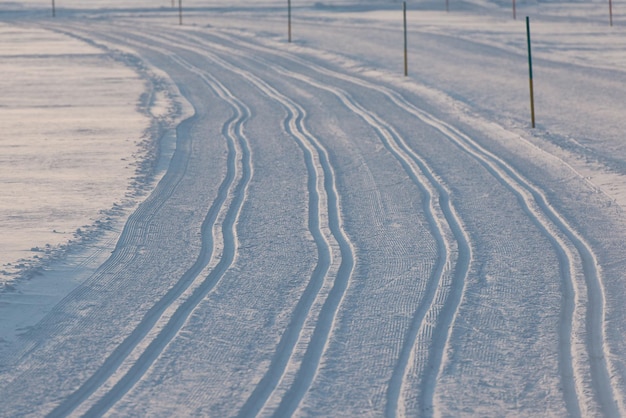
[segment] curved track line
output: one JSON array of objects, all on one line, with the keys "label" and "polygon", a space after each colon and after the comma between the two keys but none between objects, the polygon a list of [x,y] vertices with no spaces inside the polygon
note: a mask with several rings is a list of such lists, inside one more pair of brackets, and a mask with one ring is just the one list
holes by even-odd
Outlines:
[{"label": "curved track line", "polygon": [[[584,344],[587,351],[589,370],[592,387],[601,409],[609,416],[623,415],[624,410],[623,403],[611,381],[611,377],[615,375],[613,366],[610,361],[610,351],[605,338],[606,332],[604,286],[595,256],[590,246],[567,221],[550,206],[544,193],[521,176],[514,168],[467,136],[455,128],[430,114],[414,106],[398,93],[389,89],[352,76],[327,69],[287,54],[254,45],[247,44],[248,47],[262,50],[298,62],[320,73],[373,89],[385,95],[397,105],[439,131],[467,153],[480,160],[486,168],[497,166],[499,170],[491,171],[509,184],[523,200],[529,198],[537,203],[536,210],[527,205],[528,212],[533,214],[537,222],[542,224],[546,235],[557,248],[560,260],[564,290],[561,316],[567,323],[560,325],[559,331],[561,344],[559,362],[565,394],[565,400],[568,411],[573,415],[593,411],[593,402],[584,396],[586,392],[582,368],[585,361],[579,358],[582,354],[576,348],[579,344],[575,337],[582,334],[586,340]],[[565,243],[555,233],[554,228],[566,236],[577,252],[585,279],[581,282],[572,276],[573,266],[567,266],[573,263],[574,256]],[[581,332],[576,313],[584,302],[579,288],[587,288],[587,307],[584,315],[585,331]],[[567,255],[568,261],[563,260],[563,254]],[[540,220],[543,215],[548,219]],[[530,192],[530,196],[521,196]],[[240,45],[245,41],[238,40]]]},{"label": "curved track line", "polygon": [[[248,108],[231,94],[224,86],[211,76],[207,75],[189,63],[188,69],[198,74],[217,95],[229,103],[236,112],[236,117],[227,122],[224,129],[224,134],[233,143],[241,156],[240,165],[241,177],[235,187],[229,193],[232,200],[224,216],[222,228],[224,247],[220,260],[206,278],[178,308],[157,336],[148,346],[129,370],[115,385],[112,389],[87,411],[86,416],[100,416],[110,409],[117,401],[123,397],[146,372],[170,342],[178,333],[197,306],[212,290],[235,260],[237,251],[237,243],[236,224],[239,218],[252,174],[251,156],[248,141],[243,132],[243,125],[250,116],[250,112]],[[184,60],[175,58],[183,66]]]},{"label": "curved track line", "polygon": [[[495,158],[495,156],[476,144],[472,139],[451,126],[422,110],[417,108],[397,93],[388,89],[363,81],[322,69],[323,73],[349,81],[375,89],[385,95],[398,106],[439,131],[447,137],[456,145],[475,158],[508,188],[519,197],[527,214],[533,218],[535,223],[550,241],[555,249],[559,258],[562,281],[565,287],[564,306],[562,310],[562,317],[568,322],[575,322],[573,305],[577,302],[578,284],[572,274],[575,269],[573,265],[574,257],[566,244],[558,236],[541,215],[542,210],[533,209],[532,198],[519,188],[530,184],[518,175],[514,178],[509,177],[506,172],[495,170],[491,161],[485,155]],[[573,347],[571,327],[566,324],[560,327],[560,341],[561,345],[559,360],[563,381],[565,394],[565,400],[568,411],[575,416],[580,414],[580,400],[584,391],[582,384],[583,378],[575,377],[573,381],[568,381],[567,376],[576,376],[581,366],[572,359],[572,353]],[[421,405],[434,412],[434,394],[437,381],[442,372],[445,365],[445,358],[436,358],[434,364],[429,359],[429,370],[436,370],[436,373],[430,373],[422,384],[423,392]],[[446,348],[441,351],[441,355],[448,351],[449,339],[442,343]],[[473,147],[463,146],[463,144],[470,144],[483,152],[474,152]],[[498,159],[502,166],[512,170],[510,166]]]},{"label": "curved track line", "polygon": [[[210,54],[211,59],[223,67],[240,75],[262,92],[282,105],[290,115],[289,129],[297,140],[310,149],[314,149],[324,174],[323,180],[327,203],[328,227],[338,246],[341,260],[339,264],[334,282],[322,306],[312,335],[292,384],[274,413],[278,416],[288,416],[294,413],[317,374],[321,358],[327,347],[330,335],[334,326],[338,310],[350,282],[355,262],[354,249],[349,239],[343,229],[340,200],[336,185],[335,174],[327,151],[319,141],[305,127],[303,121],[306,114],[303,108],[254,75],[237,67],[214,55]],[[293,359],[293,348],[299,341],[291,339],[295,345],[289,348],[280,362],[281,376],[284,376],[286,366]],[[303,325],[305,320],[300,320],[297,325]],[[293,332],[299,334],[302,330],[298,330]],[[276,383],[281,379],[274,378]],[[289,361],[285,358],[289,353]],[[263,400],[263,406],[267,401]]]},{"label": "curved track line", "polygon": [[[310,280],[292,313],[292,319],[282,336],[266,373],[259,382],[238,413],[238,417],[254,417],[262,410],[284,376],[287,366],[293,355],[294,350],[300,338],[304,326],[331,266],[332,256],[332,248],[330,242],[326,239],[324,231],[329,229],[328,223],[321,219],[321,213],[327,210],[328,197],[324,190],[324,171],[314,148],[308,143],[304,134],[303,123],[305,116],[299,109],[286,107],[287,116],[284,122],[284,130],[295,138],[304,155],[309,178],[307,185],[309,196],[309,215],[308,228],[315,241],[318,255],[318,260]],[[326,194],[320,199],[322,193]]]},{"label": "curved track line", "polygon": [[[601,274],[597,265],[597,260],[589,244],[568,224],[566,220],[551,207],[542,191],[523,178],[508,164],[479,145],[461,132],[410,103],[399,94],[393,91],[354,77],[328,70],[307,62],[306,65],[333,77],[340,78],[353,83],[364,84],[386,95],[400,107],[441,132],[460,148],[476,158],[513,191],[517,194],[529,214],[533,216],[537,225],[542,225],[543,231],[555,246],[561,248],[557,251],[560,260],[565,290],[562,317],[565,322],[570,322],[570,326],[562,324],[560,330],[561,334],[568,334],[569,348],[566,340],[562,342],[560,358],[562,378],[565,384],[569,379],[567,373],[571,366],[576,387],[564,390],[571,392],[565,397],[571,402],[578,403],[580,407],[569,405],[568,409],[571,413],[577,410],[590,411],[589,405],[593,403],[590,399],[583,401],[584,384],[585,378],[581,377],[584,360],[574,347],[578,344],[577,335],[582,334],[589,359],[590,372],[592,383],[599,405],[607,415],[619,415],[623,410],[622,402],[611,382],[614,368],[610,360],[610,351],[605,338],[606,332],[604,288]],[[576,313],[583,309],[584,295],[582,288],[586,288],[587,307],[582,319],[584,326],[579,324]],[[584,279],[580,280],[572,276],[573,272],[581,270],[573,265],[579,257]],[[569,246],[560,238],[561,233],[570,242]],[[441,360],[438,375],[442,372],[445,361]],[[576,250],[577,258],[570,249],[570,245]],[[297,58],[281,54],[293,61]],[[583,327],[586,332],[580,334],[579,329]],[[576,335],[571,332],[573,327]],[[569,356],[570,360],[563,358]]]},{"label": "curved track line", "polygon": [[[78,297],[89,292],[93,283],[105,276],[114,274],[126,265],[132,264],[138,255],[136,244],[138,239],[146,235],[151,226],[153,219],[173,193],[185,176],[191,150],[191,141],[183,141],[196,118],[195,114],[179,124],[177,131],[176,149],[172,157],[171,164],[172,169],[167,171],[156,186],[154,191],[146,198],[128,218],[121,232],[112,254],[97,270],[93,275],[78,288],[60,301],[52,311],[58,311],[74,301]],[[39,328],[49,328],[53,331],[58,330],[58,326],[54,324],[48,327],[49,321],[45,319],[36,326]],[[22,356],[23,357],[36,348],[37,344]],[[52,318],[53,314],[47,317]]]},{"label": "curved track line", "polygon": [[[431,115],[411,106],[405,106],[408,111],[439,130],[470,154],[477,158],[504,181],[522,198],[537,221],[542,224],[549,239],[560,247],[562,252],[567,255],[570,263],[561,262],[562,266],[569,264],[567,271],[563,273],[565,289],[562,316],[571,321],[571,325],[561,325],[561,332],[569,332],[569,342],[564,341],[561,363],[564,387],[571,389],[575,385],[578,408],[573,403],[573,399],[567,399],[569,412],[575,415],[580,411],[583,415],[593,412],[592,401],[586,397],[582,383],[585,379],[581,375],[584,361],[575,347],[578,342],[577,337],[584,337],[593,388],[600,407],[608,417],[621,415],[614,387],[611,383],[612,367],[608,363],[609,354],[604,335],[604,290],[596,258],[591,248],[573,227],[549,204],[544,192],[522,177],[514,168],[455,128]],[[585,325],[585,331],[581,331],[576,312],[583,309],[584,300],[582,294],[586,286],[586,314],[582,314]],[[571,370],[575,377],[574,382],[567,382],[567,375]],[[576,271],[582,269],[584,280],[577,279]],[[569,245],[560,238],[560,233],[571,243]],[[574,267],[575,260],[581,265]],[[572,360],[562,357],[573,356]],[[576,335],[571,332],[572,328],[576,331]]]},{"label": "curved track line", "polygon": [[[298,79],[316,88],[327,91],[337,96],[346,107],[358,115],[375,130],[384,145],[401,164],[411,179],[425,194],[425,214],[438,244],[440,254],[428,284],[424,300],[418,306],[413,316],[410,327],[401,350],[400,357],[392,375],[387,394],[386,416],[395,416],[398,408],[398,400],[402,395],[402,387],[406,384],[409,360],[412,356],[420,330],[425,326],[424,320],[429,314],[432,318],[439,316],[444,320],[435,327],[429,358],[440,358],[441,354],[433,353],[433,349],[443,349],[443,344],[437,342],[438,336],[444,333],[446,342],[449,338],[450,326],[460,306],[471,259],[471,248],[460,219],[451,205],[448,191],[438,181],[425,161],[413,151],[393,128],[373,113],[366,110],[341,89],[326,86],[301,75],[296,74],[272,65],[273,70],[283,75]],[[453,277],[446,281],[443,276],[445,266],[450,263],[450,246],[444,238],[451,235],[456,240],[459,253]],[[286,407],[282,410],[280,406],[275,415],[281,416],[296,411]],[[423,411],[431,408],[428,400],[421,399]],[[439,313],[436,301],[446,300]],[[439,194],[438,205],[431,198],[433,194]],[[429,379],[425,379],[429,383],[421,386],[427,389],[433,384]],[[291,395],[289,391],[283,399],[282,406]],[[256,58],[257,62],[264,61]],[[422,390],[423,394],[429,390]]]},{"label": "curved track line", "polygon": [[[318,171],[316,191],[322,205],[325,201],[327,219],[321,216],[319,222],[329,230],[334,242],[329,244],[329,238],[324,239],[329,248],[338,247],[340,253],[329,259],[340,258],[340,262],[336,272],[336,277],[325,299],[317,289],[321,287],[323,283],[313,283],[298,304],[302,311],[298,313],[291,325],[296,326],[287,331],[281,340],[283,350],[276,353],[273,360],[273,365],[264,378],[270,385],[276,387],[284,377],[288,365],[296,363],[294,359],[296,346],[306,345],[303,330],[306,321],[316,314],[309,311],[314,303],[322,304],[314,330],[300,364],[298,373],[288,395],[289,404],[282,403],[278,407],[295,411],[315,376],[322,355],[326,348],[339,306],[349,283],[354,265],[354,250],[343,230],[340,212],[340,204],[335,182],[335,175],[326,150],[316,138],[308,132],[303,121],[306,115],[304,109],[251,73],[244,71],[205,51],[179,45],[179,47],[198,52],[224,68],[240,75],[267,96],[275,100],[284,107],[288,114],[285,124],[287,131],[291,133],[305,153],[309,155],[315,163],[314,167]],[[245,410],[240,411],[244,415],[256,414],[264,408],[273,391],[269,390],[259,390],[250,397]],[[162,32],[158,39],[168,38]],[[319,194],[322,187],[325,193]]]},{"label": "curved track line", "polygon": [[[209,263],[213,256],[213,238],[211,233],[219,216],[224,210],[224,205],[230,194],[233,201],[222,226],[224,230],[225,249],[221,259],[212,273],[176,311],[166,326],[139,359],[140,363],[132,367],[117,385],[88,411],[88,415],[101,415],[118,399],[125,393],[123,389],[129,390],[139,377],[139,371],[143,374],[165,346],[175,335],[195,307],[219,280],[233,260],[236,252],[234,226],[243,202],[245,192],[252,173],[249,150],[245,138],[242,133],[242,124],[249,118],[250,112],[245,106],[237,107],[228,95],[216,85],[208,85],[221,97],[233,105],[236,112],[224,125],[223,132],[228,141],[228,156],[227,173],[219,189],[218,194],[202,224],[202,246],[200,254],[194,264],[170,290],[149,310],[136,328],[116,349],[96,372],[78,389],[51,412],[49,416],[65,416],[76,408],[97,390],[106,380],[110,378],[123,362],[157,324],[167,309],[171,307],[192,284]],[[242,176],[236,188],[232,190],[235,177]],[[237,155],[240,155],[242,167],[237,169]],[[161,202],[161,206],[171,194],[174,186]],[[243,144],[237,145],[237,137]]]},{"label": "curved track line", "polygon": [[[342,89],[322,84],[308,77],[274,67],[277,72],[290,77],[298,79],[312,86],[335,95],[345,106],[359,116],[376,130],[385,147],[401,162],[409,176],[422,188],[431,188],[426,192],[439,194],[438,205],[428,209],[426,215],[442,251],[426,291],[424,298],[415,311],[398,360],[390,381],[387,394],[386,416],[394,416],[404,408],[403,402],[399,405],[409,370],[409,360],[412,356],[419,335],[425,324],[426,317],[439,319],[433,330],[427,365],[422,369],[426,375],[421,391],[420,404],[422,411],[432,410],[428,397],[422,396],[436,386],[436,379],[428,379],[428,371],[432,366],[433,359],[441,358],[444,347],[440,340],[448,341],[452,322],[460,306],[470,265],[472,251],[460,217],[451,204],[449,193],[436,177],[426,161],[413,151],[395,129],[375,114],[367,110]],[[444,277],[444,267],[450,263],[450,244],[445,241],[446,236],[453,236],[458,254],[452,277],[447,280]],[[437,302],[443,301],[443,306],[439,308]],[[429,206],[435,202],[430,201]]]},{"label": "curved track line", "polygon": [[[260,90],[283,105],[291,115],[298,115],[292,122],[290,129],[296,128],[294,137],[303,144],[305,140],[308,146],[314,149],[324,174],[324,188],[327,198],[328,226],[339,248],[341,262],[337,270],[336,277],[319,313],[315,327],[293,383],[283,398],[275,412],[276,416],[288,416],[293,414],[297,409],[301,401],[317,374],[321,358],[327,347],[328,341],[335,322],[338,310],[349,284],[355,264],[354,248],[343,230],[340,201],[337,190],[334,170],[330,162],[328,152],[318,140],[308,132],[303,122],[306,112],[298,105],[261,80],[249,73],[244,72],[223,61],[219,63],[246,76],[251,83]],[[282,361],[284,367],[281,373],[281,378],[289,361]],[[293,350],[294,346],[290,347],[289,360],[293,357]],[[303,325],[305,321],[300,321],[299,325]]]}]

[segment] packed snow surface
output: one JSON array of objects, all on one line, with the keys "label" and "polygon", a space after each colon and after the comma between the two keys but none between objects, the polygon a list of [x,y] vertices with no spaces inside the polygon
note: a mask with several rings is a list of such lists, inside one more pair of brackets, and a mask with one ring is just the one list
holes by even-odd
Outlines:
[{"label": "packed snow surface", "polygon": [[[608,6],[599,2],[518,2],[514,20],[510,2],[477,0],[457,2],[408,1],[406,77],[402,5],[393,1],[292,2],[289,43],[286,4],[269,0],[224,3],[186,0],[181,11],[178,2],[64,1],[53,11],[34,0],[0,3],[1,107],[0,212],[2,277],[0,301],[0,416],[622,416],[626,416],[626,282],[625,277],[626,133],[626,21],[616,9],[610,27]],[[526,15],[531,21],[536,128],[530,126]]]}]

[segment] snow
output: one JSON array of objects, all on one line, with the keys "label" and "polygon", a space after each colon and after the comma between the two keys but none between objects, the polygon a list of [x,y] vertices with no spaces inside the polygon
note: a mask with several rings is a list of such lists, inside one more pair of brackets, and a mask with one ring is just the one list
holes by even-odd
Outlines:
[{"label": "snow", "polygon": [[76,39],[47,30],[4,24],[0,27],[0,67],[4,76],[0,83],[3,94],[1,106],[2,158],[0,173],[2,179],[0,261],[3,272],[0,276],[0,284],[8,283],[20,268],[30,265],[32,258],[50,254],[70,240],[80,238],[82,229],[89,228],[96,222],[107,222],[105,211],[122,204],[137,170],[136,162],[143,152],[140,144],[150,121],[137,110],[144,87],[137,73],[106,56],[102,51]]},{"label": "snow", "polygon": [[[409,77],[403,77],[400,2],[294,2],[293,43],[286,43],[286,5],[271,0],[225,4],[185,0],[184,26],[171,2],[69,1],[58,4],[56,19],[38,1],[8,2],[0,15],[0,67],[3,73],[0,218],[4,290],[0,291],[0,398],[7,416],[506,416],[623,416],[626,412],[625,218],[626,192],[624,22],[617,9],[609,28],[607,6],[600,2],[517,2],[517,20],[513,20],[509,1],[450,2],[449,14],[440,1],[408,1]],[[530,129],[524,16],[531,16],[537,129]]]}]

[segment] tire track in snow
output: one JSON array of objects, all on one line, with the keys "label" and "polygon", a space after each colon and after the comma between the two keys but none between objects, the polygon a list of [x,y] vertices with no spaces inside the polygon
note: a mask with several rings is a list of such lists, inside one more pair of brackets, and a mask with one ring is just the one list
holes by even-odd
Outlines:
[{"label": "tire track in snow", "polygon": [[[478,161],[515,194],[526,212],[553,245],[560,261],[560,273],[564,290],[559,331],[559,365],[567,410],[573,416],[593,414],[598,409],[608,416],[621,416],[626,414],[623,401],[611,379],[615,374],[609,347],[606,341],[605,294],[601,273],[593,250],[580,234],[550,205],[543,191],[529,182],[510,165],[457,129],[407,101],[402,95],[390,89],[350,75],[327,69],[287,53],[249,43],[241,40],[233,41],[232,37],[212,32],[211,34],[239,45],[280,56],[323,74],[377,91],[389,98],[397,106],[440,132],[458,147]],[[446,359],[441,357],[437,374],[432,376],[421,386],[430,392],[424,397],[433,401],[436,381],[443,371]],[[449,337],[446,342],[444,352],[448,351]]]},{"label": "tire track in snow", "polygon": [[[216,264],[209,274],[177,308],[155,338],[149,344],[123,377],[85,413],[89,416],[101,416],[126,393],[131,389],[182,327],[195,308],[215,286],[233,262],[236,256],[237,241],[235,227],[252,174],[250,150],[243,131],[243,125],[250,116],[250,111],[246,106],[235,98],[216,80],[207,76],[198,69],[173,56],[172,57],[178,64],[199,75],[216,94],[232,106],[234,113],[224,124],[223,135],[227,138],[228,154],[227,173],[218,191],[218,196],[211,206],[201,227],[202,239],[202,246],[200,254],[194,264],[165,296],[152,307],[132,333],[123,341],[96,372],[78,389],[51,412],[50,416],[66,416],[85,401],[117,371],[122,364],[148,335],[163,319],[165,313],[198,281],[198,277],[210,264]],[[224,249],[221,255],[217,255],[214,247],[220,217],[224,218],[221,223]],[[217,256],[220,260],[215,262]]]}]

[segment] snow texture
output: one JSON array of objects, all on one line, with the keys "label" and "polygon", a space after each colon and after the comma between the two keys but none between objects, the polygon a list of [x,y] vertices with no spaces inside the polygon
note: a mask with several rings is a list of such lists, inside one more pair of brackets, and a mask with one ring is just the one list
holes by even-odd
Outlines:
[{"label": "snow texture", "polygon": [[[33,0],[0,4],[1,133],[0,140],[0,262],[0,416],[557,416],[626,416],[626,324],[624,264],[626,185],[625,19],[614,9],[612,27],[604,2],[518,1],[515,20],[509,2],[478,0],[460,2],[408,1],[408,78],[403,75],[402,4],[375,0],[293,3],[291,41],[287,41],[287,8],[280,2],[258,0],[228,4],[185,0],[182,16],[177,2],[65,1],[52,12]],[[537,128],[530,127],[526,16],[530,16]]]}]

